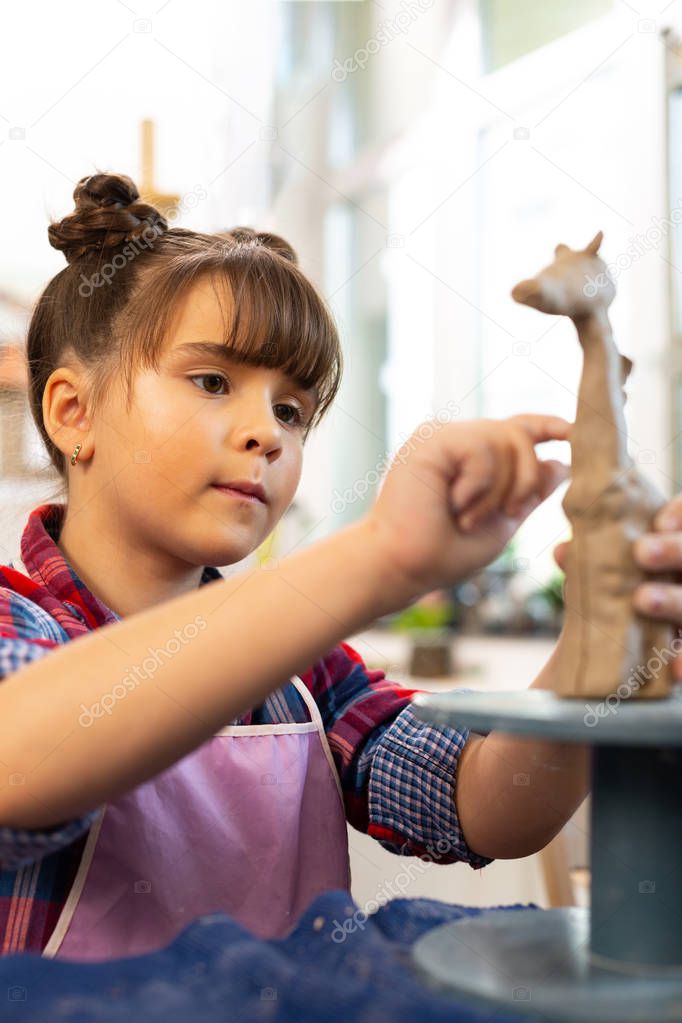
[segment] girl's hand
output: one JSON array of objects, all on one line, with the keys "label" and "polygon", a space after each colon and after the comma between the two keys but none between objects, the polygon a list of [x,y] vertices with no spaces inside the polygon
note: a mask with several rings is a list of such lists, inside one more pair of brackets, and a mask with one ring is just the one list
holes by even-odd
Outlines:
[{"label": "girl's hand", "polygon": [[422,424],[396,454],[368,517],[384,547],[390,574],[403,579],[409,599],[467,577],[497,557],[524,519],[568,476],[569,467],[555,460],[543,461],[536,456],[535,445],[550,440],[567,440],[572,424],[556,416],[518,415],[505,420],[486,419],[447,425]]}]

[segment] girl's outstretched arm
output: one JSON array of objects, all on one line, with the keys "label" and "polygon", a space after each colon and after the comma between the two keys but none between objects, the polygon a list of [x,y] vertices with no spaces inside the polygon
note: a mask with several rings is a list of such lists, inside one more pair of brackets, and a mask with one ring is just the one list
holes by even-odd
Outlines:
[{"label": "girl's outstretched arm", "polygon": [[[151,778],[202,743],[223,726],[262,701],[292,675],[303,671],[345,636],[413,599],[392,576],[375,538],[373,521],[363,520],[283,560],[273,569],[256,569],[219,580],[76,639],[7,677],[0,687],[0,825],[23,828],[43,828],[87,812]],[[84,715],[84,707],[92,709],[157,648],[164,647],[191,622],[194,637],[158,667],[155,674],[115,701],[102,716]],[[12,773],[24,774],[26,782],[19,786],[8,783]]]},{"label": "girl's outstretched arm", "polygon": [[[386,614],[401,609],[425,592],[465,577],[496,557],[523,519],[566,477],[565,465],[537,460],[535,445],[551,439],[567,439],[571,424],[554,416],[525,416],[447,425],[426,432],[421,425],[396,456],[371,512],[364,519],[285,559],[272,569],[257,569],[211,583],[70,642],[9,676],[0,687],[0,827],[42,828],[88,812],[168,768],[246,710],[258,705],[293,674],[302,672],[345,637]],[[101,700],[156,648],[164,646],[191,623],[200,626],[196,635],[144,682],[85,727],[80,721],[84,710]],[[25,785],[10,785],[11,774],[24,774]]]}]

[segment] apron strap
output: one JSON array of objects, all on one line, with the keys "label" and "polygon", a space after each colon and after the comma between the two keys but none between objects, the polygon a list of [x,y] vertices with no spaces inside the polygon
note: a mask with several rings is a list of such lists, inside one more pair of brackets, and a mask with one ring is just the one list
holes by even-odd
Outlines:
[{"label": "apron strap", "polygon": [[324,732],[324,728],[319,708],[310,690],[298,675],[293,675],[290,680],[296,689],[306,705],[313,723]]},{"label": "apron strap", "polygon": [[313,722],[317,727],[320,740],[334,778],[345,814],[345,808],[341,783],[324,727],[318,705],[309,689],[298,675],[293,675],[290,680],[306,704]]}]

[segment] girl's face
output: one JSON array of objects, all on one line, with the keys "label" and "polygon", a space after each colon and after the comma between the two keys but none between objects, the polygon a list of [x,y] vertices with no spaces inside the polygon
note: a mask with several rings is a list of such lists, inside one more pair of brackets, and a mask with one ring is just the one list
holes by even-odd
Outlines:
[{"label": "girl's face", "polygon": [[[198,283],[186,298],[160,357],[159,370],[139,369],[134,381],[131,414],[127,414],[122,389],[95,420],[94,454],[90,467],[95,487],[111,485],[112,508],[119,519],[123,512],[129,531],[139,549],[169,554],[193,565],[227,565],[242,560],[268,536],[293,499],[301,475],[304,428],[314,413],[316,395],[277,369],[240,365],[219,351],[224,328],[223,313],[210,279]],[[267,501],[244,500],[215,488],[239,480],[262,484]]]}]

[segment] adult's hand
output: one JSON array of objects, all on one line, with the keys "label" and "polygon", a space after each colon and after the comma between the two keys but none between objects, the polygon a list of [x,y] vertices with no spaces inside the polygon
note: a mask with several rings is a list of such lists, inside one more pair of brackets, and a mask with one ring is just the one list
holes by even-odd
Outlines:
[{"label": "adult's hand", "polygon": [[[674,627],[682,628],[682,494],[678,494],[663,506],[656,515],[653,523],[654,531],[643,535],[636,540],[633,549],[636,562],[649,573],[662,573],[661,581],[649,581],[637,587],[633,595],[633,605],[638,612],[649,617],[670,622]],[[559,544],[554,551],[554,556],[559,568],[565,569],[566,554],[570,541]],[[682,653],[672,661],[675,679],[682,682]]]}]

